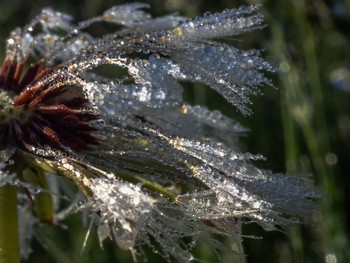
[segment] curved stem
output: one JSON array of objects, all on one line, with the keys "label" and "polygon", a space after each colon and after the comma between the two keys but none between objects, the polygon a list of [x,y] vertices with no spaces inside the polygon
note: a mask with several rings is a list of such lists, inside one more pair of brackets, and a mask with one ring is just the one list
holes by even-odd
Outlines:
[{"label": "curved stem", "polygon": [[18,222],[17,199],[17,187],[9,185],[5,185],[0,187],[0,263],[16,263],[20,262],[19,234],[18,229]]},{"label": "curved stem", "polygon": [[[67,157],[65,158],[71,161],[69,162],[73,169],[71,171],[68,169],[60,166],[57,162],[43,158],[38,157],[28,153],[22,153],[27,163],[31,166],[37,167],[41,169],[46,172],[59,175],[62,175],[69,179],[73,180],[85,196],[90,196],[91,194],[89,189],[83,183],[81,178],[95,178],[94,174],[83,168],[87,168],[91,171],[93,171],[103,176],[107,176],[107,172],[104,171],[98,168],[74,159]],[[149,190],[154,193],[158,193],[169,200],[171,202],[176,202],[177,194],[156,182],[150,181],[134,172],[122,169],[118,169],[115,174],[115,176],[120,178],[131,183],[141,183],[143,187]],[[74,171],[78,171],[84,176],[80,178],[81,181],[77,180],[76,176],[74,175]]]}]

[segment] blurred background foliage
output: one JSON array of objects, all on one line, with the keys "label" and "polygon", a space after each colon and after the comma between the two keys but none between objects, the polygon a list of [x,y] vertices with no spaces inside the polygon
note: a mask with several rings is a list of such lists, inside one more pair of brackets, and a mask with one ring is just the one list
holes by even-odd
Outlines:
[{"label": "blurred background foliage", "polygon": [[[350,1],[346,0],[264,0],[262,8],[266,18],[266,28],[227,41],[242,49],[263,49],[266,58],[280,68],[279,73],[271,76],[277,89],[266,88],[263,96],[254,98],[252,107],[254,114],[248,117],[243,117],[217,93],[199,84],[187,88],[185,96],[190,103],[205,105],[212,109],[217,109],[239,121],[252,131],[242,139],[242,149],[254,153],[262,153],[268,160],[257,165],[274,171],[298,174],[312,174],[312,178],[324,194],[320,204],[320,212],[313,217],[301,219],[302,223],[297,226],[292,226],[284,232],[266,232],[256,225],[243,226],[243,234],[255,236],[243,240],[248,262],[267,262],[271,263],[284,262],[325,262],[329,263],[350,262],[350,159]],[[105,241],[103,250],[99,247],[95,232],[91,235],[83,252],[81,252],[87,227],[82,227],[82,221],[78,215],[73,215],[59,226],[43,226],[37,229],[40,240],[32,243],[33,252],[27,262],[132,262],[132,258],[128,252],[117,249],[114,243]],[[13,0],[0,2],[0,57],[3,57],[6,38],[15,27],[25,25],[44,7],[50,6],[57,10],[71,14],[78,20],[84,19],[100,14],[107,8],[128,1],[97,0],[77,1],[36,1]],[[214,0],[149,0],[151,7],[150,12],[154,15],[161,15],[176,12],[186,16],[193,17],[208,11],[213,12],[248,4],[250,1]],[[196,257],[209,262],[238,262],[232,254],[216,257],[215,253],[202,244],[195,249]],[[149,262],[163,262],[163,259],[145,249]]]}]

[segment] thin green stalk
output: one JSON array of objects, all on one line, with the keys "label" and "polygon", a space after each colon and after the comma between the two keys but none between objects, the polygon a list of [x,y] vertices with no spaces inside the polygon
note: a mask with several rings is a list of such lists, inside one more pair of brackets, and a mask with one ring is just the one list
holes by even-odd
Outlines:
[{"label": "thin green stalk", "polygon": [[15,263],[20,262],[19,234],[18,229],[18,222],[17,199],[17,188],[9,185],[4,186],[0,187],[0,263]]},{"label": "thin green stalk", "polygon": [[[65,176],[65,177],[74,181],[85,196],[92,195],[87,191],[89,191],[84,184],[77,179],[73,172],[78,171],[85,176],[80,179],[82,182],[82,178],[94,178],[95,176],[87,170],[82,167],[84,167],[94,171],[98,174],[106,176],[106,172],[82,162],[67,157],[67,159],[71,161],[70,164],[75,169],[72,171],[63,167],[54,161],[38,157],[27,153],[23,153],[23,156],[28,164],[43,170],[43,171],[54,174],[61,175]],[[176,193],[155,182],[146,179],[131,171],[120,169],[116,172],[116,176],[126,181],[133,183],[141,183],[143,187],[155,193],[159,193],[172,202],[176,202]]]},{"label": "thin green stalk", "polygon": [[55,222],[54,213],[55,215],[53,200],[45,174],[43,170],[39,169],[35,169],[31,168],[32,169],[27,169],[23,171],[23,172],[28,180],[35,185],[38,185],[42,191],[40,193],[33,196],[35,201],[34,202],[35,212],[38,219],[42,222],[52,224]]},{"label": "thin green stalk", "polygon": [[328,127],[325,116],[324,99],[326,87],[323,80],[324,73],[319,66],[320,57],[316,50],[321,50],[322,46],[318,41],[317,32],[311,28],[310,24],[306,20],[306,16],[299,16],[300,26],[302,33],[306,36],[304,41],[303,48],[306,64],[306,68],[309,78],[309,87],[314,103],[313,122],[308,121],[299,123],[310,155],[310,157],[321,186],[326,195],[332,196],[323,202],[323,216],[320,222],[324,230],[323,235],[323,242],[326,249],[326,253],[334,253],[340,262],[345,262],[347,256],[344,252],[343,247],[348,247],[349,243],[348,239],[345,234],[344,216],[338,207],[344,198],[341,195],[341,191],[338,191],[339,187],[335,176],[335,169],[324,162],[324,156],[331,151],[329,139]]},{"label": "thin green stalk", "polygon": [[176,202],[176,194],[170,190],[159,184],[155,182],[148,180],[147,179],[132,173],[128,171],[123,171],[123,173],[118,173],[118,177],[119,177],[129,182],[134,183],[141,183],[145,188],[150,190],[151,191],[160,193],[162,195],[172,202]]}]

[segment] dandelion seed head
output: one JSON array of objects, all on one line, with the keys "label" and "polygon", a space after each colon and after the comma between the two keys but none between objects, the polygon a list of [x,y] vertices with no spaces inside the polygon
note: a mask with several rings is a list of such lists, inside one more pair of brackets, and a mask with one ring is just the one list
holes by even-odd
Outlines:
[{"label": "dandelion seed head", "polygon": [[[268,230],[294,222],[287,217],[313,212],[313,200],[319,198],[319,193],[306,185],[301,177],[277,174],[257,168],[253,161],[265,159],[262,155],[240,152],[239,136],[250,131],[219,111],[196,105],[191,105],[184,100],[183,93],[185,86],[183,82],[202,83],[215,90],[244,115],[250,114],[250,97],[260,94],[264,87],[274,86],[264,73],[277,71],[275,67],[263,59],[259,50],[241,50],[218,41],[218,39],[237,36],[264,26],[259,4],[188,19],[175,14],[153,18],[145,9],[150,6],[141,2],[111,7],[100,15],[78,23],[69,15],[46,8],[27,25],[13,31],[7,41],[6,57],[0,68],[0,138],[1,162],[0,185],[10,184],[30,189],[30,182],[22,181],[14,174],[5,172],[11,161],[17,163],[17,158],[37,172],[36,176],[42,180],[43,192],[28,191],[31,196],[50,193],[43,172],[59,175],[73,182],[83,197],[72,202],[72,212],[85,211],[97,225],[97,232],[101,247],[106,237],[112,237],[120,248],[131,251],[136,256],[145,244],[169,261],[188,262],[195,259],[191,253],[197,242],[205,242],[215,249],[230,251],[216,236],[230,237],[240,243],[242,239],[241,224],[255,222]],[[117,30],[99,37],[88,31],[90,26],[100,22],[118,24]],[[100,69],[109,65],[115,74],[107,75]],[[50,213],[55,214],[58,205],[50,207]]]}]

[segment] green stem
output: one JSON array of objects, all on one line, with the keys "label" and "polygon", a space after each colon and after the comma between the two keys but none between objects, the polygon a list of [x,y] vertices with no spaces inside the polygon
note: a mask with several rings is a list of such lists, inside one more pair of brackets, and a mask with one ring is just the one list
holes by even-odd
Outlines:
[{"label": "green stem", "polygon": [[[90,196],[89,190],[84,186],[82,182],[78,181],[74,175],[73,171],[78,171],[85,176],[81,178],[94,178],[95,176],[87,170],[82,167],[84,167],[94,171],[98,174],[106,176],[107,172],[79,161],[67,157],[68,160],[70,160],[70,165],[74,166],[72,172],[68,169],[61,167],[57,162],[35,156],[27,153],[23,153],[23,156],[28,164],[41,169],[46,172],[63,176],[74,181],[85,196]],[[141,183],[143,187],[155,193],[159,193],[160,194],[171,202],[176,202],[177,194],[168,189],[161,185],[155,182],[148,180],[134,172],[122,169],[117,169],[116,176],[122,179],[131,183]]]},{"label": "green stem", "polygon": [[17,199],[17,188],[9,185],[4,186],[0,187],[0,263],[15,263],[20,262],[19,235],[18,228],[18,222]]},{"label": "green stem", "polygon": [[155,182],[148,180],[145,178],[128,171],[125,171],[121,173],[119,171],[117,176],[121,178],[126,181],[133,183],[140,183],[144,186],[143,187],[153,192],[158,193],[159,193],[169,200],[171,202],[176,202],[176,200],[177,194],[168,189],[161,185]]}]

